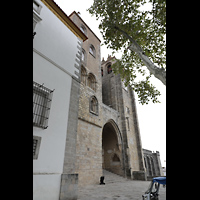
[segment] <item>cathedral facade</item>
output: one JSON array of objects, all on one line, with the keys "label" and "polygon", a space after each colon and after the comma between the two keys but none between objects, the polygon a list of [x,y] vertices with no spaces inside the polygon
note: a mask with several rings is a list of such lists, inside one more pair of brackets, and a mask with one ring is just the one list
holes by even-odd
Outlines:
[{"label": "cathedral facade", "polygon": [[108,56],[106,60],[101,60],[100,41],[99,39],[82,19],[79,14],[74,11],[69,17],[84,33],[89,38],[82,43],[81,65],[80,74],[80,87],[78,115],[76,146],[76,156],[75,160],[66,162],[64,166],[68,171],[68,173],[77,173],[78,175],[79,185],[90,184],[98,184],[100,178],[103,174],[103,169],[128,178],[142,180],[146,180],[146,175],[141,141],[139,129],[135,99],[133,91],[130,87],[125,87],[119,75],[115,75],[112,70],[112,65],[115,61],[115,57]]},{"label": "cathedral facade", "polygon": [[116,61],[115,57],[108,56],[106,60],[101,59],[101,51],[100,47],[101,41],[82,19],[79,14],[74,11],[71,15],[67,16],[59,6],[53,0],[34,0],[33,3],[33,200],[69,200],[78,198],[78,186],[83,186],[91,184],[99,184],[100,178],[106,170],[130,179],[137,180],[146,180],[161,174],[159,152],[153,153],[148,150],[142,149],[135,99],[133,91],[130,87],[125,86],[119,75],[115,75],[112,70],[112,65]]}]

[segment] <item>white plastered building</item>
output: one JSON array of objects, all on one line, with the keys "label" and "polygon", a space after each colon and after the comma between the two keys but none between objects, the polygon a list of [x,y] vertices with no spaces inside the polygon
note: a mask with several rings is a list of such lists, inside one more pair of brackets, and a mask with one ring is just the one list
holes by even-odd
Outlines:
[{"label": "white plastered building", "polygon": [[[67,199],[66,196],[70,198],[77,195],[76,192],[77,188],[76,184],[77,174],[73,174],[74,152],[74,148],[70,149],[68,144],[72,144],[76,146],[76,139],[75,130],[70,130],[70,123],[76,123],[75,119],[78,112],[78,101],[80,77],[79,74],[82,42],[88,38],[80,30],[57,5],[54,1],[48,0],[34,0],[33,3],[33,200],[58,200]],[[69,160],[72,168],[64,169],[64,164]]]}]

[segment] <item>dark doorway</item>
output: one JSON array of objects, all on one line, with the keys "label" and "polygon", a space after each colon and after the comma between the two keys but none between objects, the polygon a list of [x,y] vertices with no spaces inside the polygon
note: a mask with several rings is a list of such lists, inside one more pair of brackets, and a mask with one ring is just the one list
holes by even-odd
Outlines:
[{"label": "dark doorway", "polygon": [[123,168],[122,155],[121,149],[121,145],[119,144],[117,134],[113,125],[109,122],[104,125],[104,126],[102,134],[102,153],[103,169],[114,173],[120,175],[124,175],[122,168]]}]

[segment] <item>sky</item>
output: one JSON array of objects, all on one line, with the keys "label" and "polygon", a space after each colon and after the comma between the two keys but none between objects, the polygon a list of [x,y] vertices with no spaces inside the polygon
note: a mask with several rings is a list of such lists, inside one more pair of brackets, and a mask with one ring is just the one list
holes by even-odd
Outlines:
[{"label": "sky", "polygon": [[[159,151],[160,153],[161,163],[162,167],[166,167],[166,88],[157,78],[151,77],[151,83],[155,85],[157,89],[161,92],[161,96],[159,96],[159,101],[162,103],[153,104],[155,103],[150,103],[147,105],[141,105],[137,100],[137,94],[135,94],[136,102],[140,133],[142,142],[142,148],[147,149],[153,151]],[[87,9],[93,4],[93,0],[89,0],[85,1],[81,0],[75,0],[71,1],[63,0],[54,0],[63,11],[69,16],[73,11],[80,12],[80,16],[84,21],[91,29],[97,36],[103,44],[103,38],[98,28],[99,23],[94,16],[92,17],[86,9]],[[104,56],[105,61],[108,56],[112,54],[112,50],[108,49],[105,45],[101,47],[101,60]],[[121,57],[121,53],[120,51],[114,55],[117,59]]]}]

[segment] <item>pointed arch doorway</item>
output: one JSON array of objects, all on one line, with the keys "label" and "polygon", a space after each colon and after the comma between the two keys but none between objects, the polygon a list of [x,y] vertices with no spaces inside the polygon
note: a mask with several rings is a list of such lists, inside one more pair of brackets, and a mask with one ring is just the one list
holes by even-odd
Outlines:
[{"label": "pointed arch doorway", "polygon": [[119,175],[124,176],[124,164],[122,146],[122,139],[118,128],[116,124],[113,120],[109,120],[104,126],[102,132],[102,168],[106,170]]}]

